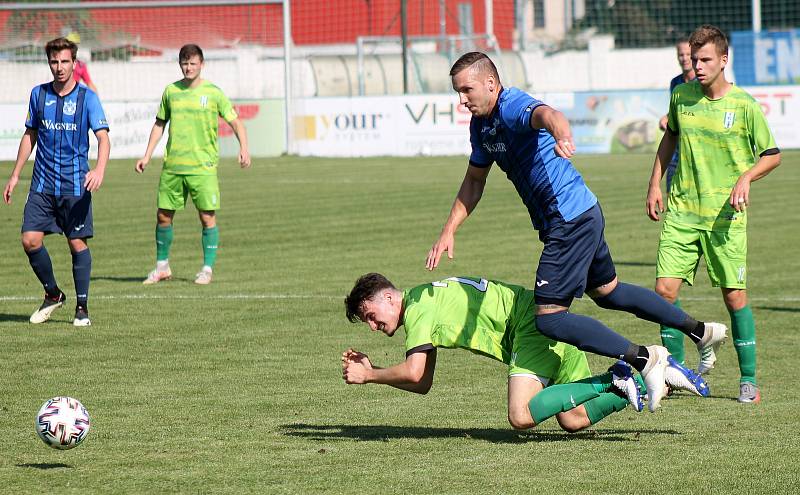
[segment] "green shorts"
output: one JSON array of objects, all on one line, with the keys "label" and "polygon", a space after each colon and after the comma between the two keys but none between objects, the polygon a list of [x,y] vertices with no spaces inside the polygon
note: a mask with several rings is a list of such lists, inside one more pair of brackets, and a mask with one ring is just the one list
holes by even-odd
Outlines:
[{"label": "green shorts", "polygon": [[562,342],[557,342],[541,334],[535,327],[535,312],[533,306],[514,331],[511,362],[509,364],[509,376],[516,375],[534,375],[539,378],[548,380],[544,385],[561,384],[583,379],[591,376],[586,354],[573,346]]},{"label": "green shorts", "polygon": [[220,207],[220,196],[217,175],[180,175],[162,171],[159,184],[157,208],[168,210],[180,210],[185,207],[187,196],[191,194],[192,202],[199,211],[217,211]]},{"label": "green shorts", "polygon": [[712,286],[734,289],[746,289],[746,272],[747,240],[746,231],[709,231],[665,221],[660,235],[657,262],[656,278],[680,278],[692,286],[701,254],[704,256]]}]

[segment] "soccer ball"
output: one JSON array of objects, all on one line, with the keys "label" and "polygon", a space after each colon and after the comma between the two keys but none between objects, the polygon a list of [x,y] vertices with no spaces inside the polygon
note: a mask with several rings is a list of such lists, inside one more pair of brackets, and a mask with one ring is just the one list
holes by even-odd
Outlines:
[{"label": "soccer ball", "polygon": [[90,430],[90,418],[86,409],[78,400],[68,397],[54,397],[43,404],[36,416],[36,432],[45,444],[53,448],[63,450],[74,448],[84,440]]}]

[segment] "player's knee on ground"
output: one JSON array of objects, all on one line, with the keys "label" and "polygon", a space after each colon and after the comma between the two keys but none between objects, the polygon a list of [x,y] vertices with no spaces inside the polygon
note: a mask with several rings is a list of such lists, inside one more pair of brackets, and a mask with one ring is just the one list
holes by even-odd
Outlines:
[{"label": "player's knee on ground", "polygon": [[560,413],[555,417],[562,429],[568,432],[574,433],[586,428],[592,424],[582,407],[578,407],[568,411]]},{"label": "player's knee on ground", "polygon": [[532,428],[536,425],[535,424],[527,407],[523,408],[509,408],[508,419],[511,426],[515,429],[522,430]]}]

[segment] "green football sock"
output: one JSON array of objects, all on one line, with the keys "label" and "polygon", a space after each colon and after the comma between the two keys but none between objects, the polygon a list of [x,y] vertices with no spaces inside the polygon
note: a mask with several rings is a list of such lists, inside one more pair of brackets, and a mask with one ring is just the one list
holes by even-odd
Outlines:
[{"label": "green football sock", "polygon": [[[661,325],[660,330],[662,345],[666,348],[676,361],[685,365],[684,333],[677,329]],[[681,308],[680,300],[676,299],[674,306]]]},{"label": "green football sock", "polygon": [[157,261],[164,261],[168,260],[170,248],[173,240],[173,229],[172,225],[164,227],[157,225],[156,228],[156,235]]},{"label": "green football sock", "polygon": [[218,228],[216,226],[211,228],[204,228],[202,232],[202,242],[204,262],[204,266],[213,267],[216,259],[219,236]]},{"label": "green football sock", "polygon": [[740,382],[748,382],[756,384],[756,353],[755,324],[752,312],[750,306],[746,305],[741,309],[737,311],[730,311],[732,332],[735,347],[738,357],[740,371],[741,375]]},{"label": "green football sock", "polygon": [[601,393],[599,396],[584,403],[583,404],[589,418],[591,424],[596,424],[604,418],[612,413],[621,411],[625,409],[630,402],[626,399],[614,393]]},{"label": "green football sock", "polygon": [[575,382],[571,383],[555,385],[546,388],[534,396],[529,403],[529,409],[536,424],[539,424],[545,420],[559,413],[570,410],[585,402],[598,397],[600,394],[593,383],[586,383]]}]

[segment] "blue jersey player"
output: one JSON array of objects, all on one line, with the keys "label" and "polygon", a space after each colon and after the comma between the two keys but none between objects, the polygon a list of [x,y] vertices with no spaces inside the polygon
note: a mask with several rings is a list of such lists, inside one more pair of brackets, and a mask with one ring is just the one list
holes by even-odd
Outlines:
[{"label": "blue jersey player", "polygon": [[[49,255],[43,244],[44,236],[51,233],[63,233],[67,239],[72,256],[73,274],[77,303],[73,325],[78,326],[91,325],[87,305],[91,267],[91,255],[86,241],[93,236],[91,195],[102,183],[110,151],[109,127],[98,97],[93,91],[75,82],[73,74],[78,46],[63,37],[47,42],[45,50],[54,81],[37,86],[32,90],[26,122],[26,130],[21,140],[15,166],[2,194],[7,205],[19,180],[19,176],[35,145],[37,150],[28,198],[24,210],[22,229],[22,244],[34,272],[44,287],[45,295],[43,304],[30,318],[31,323],[41,323],[49,319],[54,310],[62,306],[66,298],[57,285]],[[96,167],[90,171],[88,162],[89,140],[89,129],[95,133],[98,143],[98,157]]]},{"label": "blue jersey player", "polygon": [[429,270],[435,269],[444,251],[453,258],[454,233],[480,201],[491,165],[497,163],[514,185],[528,211],[544,247],[538,266],[534,290],[537,329],[548,337],[575,345],[581,349],[616,359],[623,359],[642,373],[648,390],[650,410],[654,412],[665,392],[664,377],[670,357],[665,347],[635,345],[596,320],[568,312],[572,300],[586,292],[600,307],[630,312],[641,318],[656,322],[668,321],[691,337],[702,351],[725,338],[726,327],[722,324],[698,322],[650,290],[618,281],[612,259],[604,238],[604,219],[597,199],[569,160],[575,150],[568,121],[562,114],[516,88],[502,88],[496,67],[484,53],[472,52],[464,55],[454,64],[450,72],[454,89],[459,95],[460,101],[472,114],[470,129],[472,152],[467,172],[439,238],[428,254],[426,265]]},{"label": "blue jersey player", "polygon": [[[675,43],[677,60],[681,68],[681,73],[676,76],[670,81],[669,89],[670,95],[678,85],[694,80],[696,78],[691,58],[691,52],[688,38],[684,38]],[[679,150],[677,147],[667,167],[666,174],[667,178],[666,185],[667,194],[669,192],[671,185],[672,178],[675,172],[678,162]],[[659,126],[662,131],[666,131],[667,128],[668,116],[664,114],[659,121]]]}]

